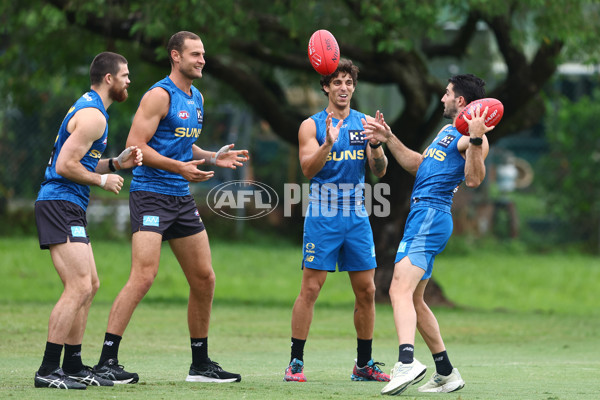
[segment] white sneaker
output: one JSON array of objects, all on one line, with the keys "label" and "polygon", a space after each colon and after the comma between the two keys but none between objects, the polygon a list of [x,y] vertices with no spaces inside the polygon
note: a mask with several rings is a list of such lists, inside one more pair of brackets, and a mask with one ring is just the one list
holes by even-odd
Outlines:
[{"label": "white sneaker", "polygon": [[391,371],[390,378],[390,382],[382,389],[381,394],[384,395],[400,395],[409,385],[418,383],[424,378],[427,368],[415,358],[411,364],[404,364],[400,362],[396,363]]},{"label": "white sneaker", "polygon": [[441,375],[436,372],[432,375],[429,381],[424,385],[418,388],[418,392],[440,392],[447,393],[456,391],[461,389],[466,385],[460,374],[458,370],[454,368],[451,374],[447,376]]}]

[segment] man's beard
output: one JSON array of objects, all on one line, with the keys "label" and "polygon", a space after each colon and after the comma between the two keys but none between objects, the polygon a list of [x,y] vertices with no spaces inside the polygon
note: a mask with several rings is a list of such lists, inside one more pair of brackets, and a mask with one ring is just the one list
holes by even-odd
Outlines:
[{"label": "man's beard", "polygon": [[116,88],[112,87],[109,90],[109,97],[113,100],[120,103],[120,102],[124,102],[128,97],[128,93],[126,88],[120,90]]},{"label": "man's beard", "polygon": [[443,113],[443,117],[449,119],[453,120],[457,115],[457,109],[453,107],[454,108],[447,108]]}]

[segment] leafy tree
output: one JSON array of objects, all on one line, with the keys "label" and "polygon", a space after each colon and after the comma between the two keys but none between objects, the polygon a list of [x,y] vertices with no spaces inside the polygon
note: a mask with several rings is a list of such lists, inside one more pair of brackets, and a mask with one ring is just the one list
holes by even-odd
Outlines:
[{"label": "leafy tree", "polygon": [[576,238],[584,241],[591,247],[599,251],[600,203],[600,140],[597,130],[600,125],[600,90],[595,90],[592,95],[573,101],[565,97],[557,98],[550,106],[553,112],[548,113],[544,121],[550,132],[547,136],[550,150],[541,162],[541,168],[544,172],[541,177],[545,200],[553,217],[563,223],[563,239]]},{"label": "leafy tree", "polygon": [[[182,30],[194,31],[202,37],[207,51],[206,80],[201,83],[208,102],[217,101],[224,91],[222,84],[212,94],[208,90],[219,82],[229,88],[225,96],[244,102],[284,140],[296,145],[298,125],[312,112],[308,107],[299,107],[287,93],[289,86],[309,85],[318,90],[317,78],[306,57],[307,38],[317,29],[328,29],[337,37],[343,57],[351,58],[361,69],[358,81],[389,88],[398,94],[398,104],[373,104],[368,100],[357,101],[356,108],[373,114],[378,108],[384,111],[393,130],[409,147],[420,150],[442,123],[442,106],[440,102],[448,76],[460,72],[472,72],[489,81],[488,96],[500,99],[505,105],[504,120],[490,136],[491,142],[534,124],[545,111],[538,92],[556,71],[558,63],[565,57],[579,61],[595,61],[598,56],[598,3],[593,0],[330,0],[223,0],[121,1],[22,0],[0,4],[3,25],[0,64],[0,88],[19,108],[31,103],[31,97],[48,99],[66,95],[71,87],[81,88],[91,56],[103,50],[121,51],[130,61],[135,87],[144,88],[168,70],[164,45],[172,33]],[[413,178],[392,162],[383,181],[391,184],[392,216],[386,219],[373,219],[380,268],[377,275],[379,296],[386,298],[395,250],[403,229]],[[160,66],[162,73],[157,73],[153,66]],[[135,102],[129,101],[126,107],[135,107]],[[148,66],[136,67],[141,60]]]}]

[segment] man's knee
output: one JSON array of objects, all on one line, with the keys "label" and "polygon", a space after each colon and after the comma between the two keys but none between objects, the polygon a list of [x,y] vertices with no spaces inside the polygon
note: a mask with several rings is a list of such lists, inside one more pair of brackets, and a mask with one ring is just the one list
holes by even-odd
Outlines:
[{"label": "man's knee", "polygon": [[374,301],[376,289],[374,282],[371,283],[360,288],[356,291],[355,296],[356,294],[356,299],[360,302],[372,303]]}]

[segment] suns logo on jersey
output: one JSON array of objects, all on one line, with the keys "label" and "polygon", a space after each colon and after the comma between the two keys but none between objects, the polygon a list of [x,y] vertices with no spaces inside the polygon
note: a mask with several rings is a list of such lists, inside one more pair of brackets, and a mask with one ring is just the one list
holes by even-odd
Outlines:
[{"label": "suns logo on jersey", "polygon": [[100,159],[103,153],[95,149],[92,149],[88,154],[90,157]]},{"label": "suns logo on jersey", "polygon": [[193,137],[197,138],[201,135],[202,128],[191,128],[179,127],[175,129],[174,136],[177,137]]},{"label": "suns logo on jersey", "polygon": [[428,148],[426,152],[425,153],[424,158],[431,157],[432,157],[436,160],[441,162],[445,160],[447,154],[443,151],[438,149],[431,148]]},{"label": "suns logo on jersey", "polygon": [[331,161],[331,160],[335,161],[352,160],[364,160],[364,150],[346,150],[342,152],[330,152],[327,157],[326,161]]}]

